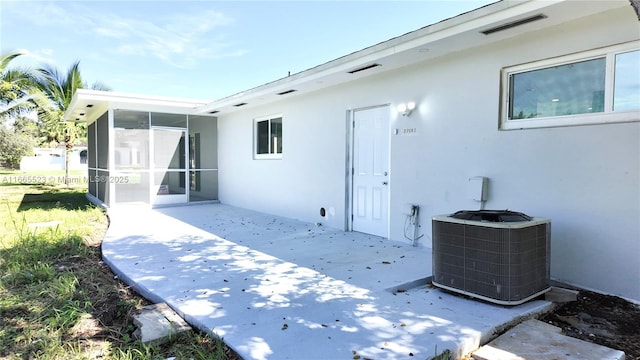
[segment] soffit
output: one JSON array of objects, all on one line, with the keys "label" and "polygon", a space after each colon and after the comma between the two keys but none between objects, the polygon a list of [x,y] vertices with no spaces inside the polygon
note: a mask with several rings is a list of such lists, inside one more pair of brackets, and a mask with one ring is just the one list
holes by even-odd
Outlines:
[{"label": "soffit", "polygon": [[107,91],[103,91],[83,89],[79,89],[75,93],[68,110],[63,117],[67,121],[74,121],[91,123],[103,114],[109,109],[121,109],[141,111],[184,114],[198,114],[197,109],[210,102],[209,101],[155,96],[147,96]]}]

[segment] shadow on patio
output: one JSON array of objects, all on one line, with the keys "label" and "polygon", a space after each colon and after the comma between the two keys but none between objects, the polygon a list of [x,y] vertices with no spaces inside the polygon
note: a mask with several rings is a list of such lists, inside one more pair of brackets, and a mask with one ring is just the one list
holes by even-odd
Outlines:
[{"label": "shadow on patio", "polygon": [[338,230],[218,204],[157,209],[119,208],[110,210],[111,226],[103,243],[103,254],[112,269],[144,296],[155,302],[166,302],[193,325],[205,331],[213,331],[245,359],[290,358],[325,359],[352,359],[355,352],[363,358],[399,359],[414,356],[425,358],[447,349],[458,355],[466,353],[489,339],[494,332],[517,319],[541,312],[550,306],[548,302],[534,301],[515,307],[503,307],[461,297],[428,287],[424,279],[431,275],[431,250],[359,233]]}]

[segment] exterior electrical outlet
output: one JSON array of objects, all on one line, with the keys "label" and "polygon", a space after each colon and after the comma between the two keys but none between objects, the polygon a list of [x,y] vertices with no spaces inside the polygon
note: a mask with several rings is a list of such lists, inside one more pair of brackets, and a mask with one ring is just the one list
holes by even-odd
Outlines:
[{"label": "exterior electrical outlet", "polygon": [[403,205],[402,213],[407,216],[415,216],[416,212],[417,212],[418,206],[413,204],[407,203]]}]

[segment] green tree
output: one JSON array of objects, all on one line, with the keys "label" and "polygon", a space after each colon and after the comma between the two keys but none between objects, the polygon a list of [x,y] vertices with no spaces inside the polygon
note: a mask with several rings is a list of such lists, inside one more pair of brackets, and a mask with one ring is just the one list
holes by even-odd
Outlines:
[{"label": "green tree", "polygon": [[[69,176],[69,155],[76,143],[86,137],[86,123],[68,122],[64,122],[64,114],[69,107],[74,94],[79,89],[88,87],[82,80],[78,60],[65,73],[61,73],[58,69],[52,66],[46,66],[37,70],[38,71],[37,84],[40,91],[45,95],[48,100],[48,104],[39,108],[39,117],[41,121],[48,141],[54,141],[60,144],[64,143],[66,148],[65,173],[65,183],[67,183]],[[94,83],[90,88],[96,90],[110,90],[108,87],[100,83]]]},{"label": "green tree", "polygon": [[37,123],[25,117],[33,112],[38,105],[46,102],[41,92],[37,89],[34,72],[28,69],[18,68],[10,68],[11,62],[23,54],[15,51],[0,55],[0,165],[13,168],[18,168],[22,157],[31,154],[34,146],[38,145],[38,135]]},{"label": "green tree", "polygon": [[44,143],[46,139],[41,128],[39,121],[29,116],[19,116],[14,119],[12,126],[15,133],[23,134],[32,138],[35,142],[36,146],[40,146]]},{"label": "green tree", "polygon": [[33,152],[33,148],[36,144],[36,140],[29,134],[10,129],[4,126],[0,126],[0,164],[4,167],[12,168],[16,169],[20,167],[20,162],[23,156],[31,155]]},{"label": "green tree", "polygon": [[23,54],[15,51],[0,55],[0,119],[3,124],[8,120],[28,113],[34,110],[37,104],[42,102],[44,98],[35,85],[35,73],[29,69],[17,68],[10,68],[11,62]]}]

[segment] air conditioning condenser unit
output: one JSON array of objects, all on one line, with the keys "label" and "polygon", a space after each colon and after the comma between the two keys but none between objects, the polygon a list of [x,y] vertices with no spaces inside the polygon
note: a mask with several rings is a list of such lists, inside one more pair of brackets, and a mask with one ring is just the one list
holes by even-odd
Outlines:
[{"label": "air conditioning condenser unit", "polygon": [[433,240],[433,284],[438,287],[502,305],[517,305],[532,299],[549,290],[550,219],[531,217],[521,213],[507,210],[463,210],[450,215],[435,216],[432,220]]}]

